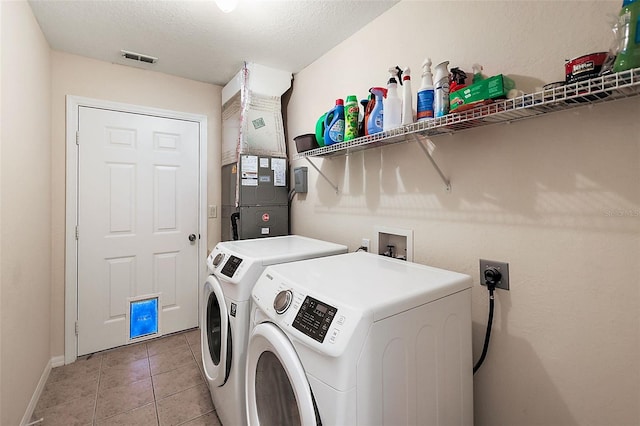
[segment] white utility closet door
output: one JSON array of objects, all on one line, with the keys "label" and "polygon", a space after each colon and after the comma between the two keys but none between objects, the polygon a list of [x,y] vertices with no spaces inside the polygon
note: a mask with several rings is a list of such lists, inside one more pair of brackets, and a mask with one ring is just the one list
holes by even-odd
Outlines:
[{"label": "white utility closet door", "polygon": [[199,123],[88,107],[79,107],[78,220],[78,356],[130,343],[128,318],[129,298],[160,294],[159,335],[198,326],[198,287]]}]

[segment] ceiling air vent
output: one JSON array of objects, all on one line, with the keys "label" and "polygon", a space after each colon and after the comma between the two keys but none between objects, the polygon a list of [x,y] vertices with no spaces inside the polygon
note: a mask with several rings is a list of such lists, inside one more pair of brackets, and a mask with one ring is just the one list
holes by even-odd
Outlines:
[{"label": "ceiling air vent", "polygon": [[121,55],[126,59],[132,60],[145,63],[153,64],[157,62],[158,58],[129,51],[121,50]]}]

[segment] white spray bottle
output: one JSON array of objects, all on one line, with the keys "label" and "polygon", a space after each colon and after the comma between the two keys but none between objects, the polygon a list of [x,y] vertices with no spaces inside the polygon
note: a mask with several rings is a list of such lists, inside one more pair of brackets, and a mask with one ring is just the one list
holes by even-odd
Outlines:
[{"label": "white spray bottle", "polygon": [[422,65],[423,69],[421,86],[417,94],[417,121],[423,121],[434,117],[434,111],[433,107],[434,95],[433,79],[431,71],[431,58],[427,58]]},{"label": "white spray bottle", "polygon": [[383,102],[383,130],[385,131],[400,127],[402,123],[402,101],[399,97],[397,91],[397,82],[396,78],[401,70],[399,67],[389,68],[390,76],[387,87],[387,95]]},{"label": "white spray bottle", "polygon": [[403,93],[402,102],[402,125],[407,125],[413,123],[415,120],[413,109],[412,100],[412,96],[411,79],[410,75],[411,71],[409,67],[408,67],[403,70],[402,77],[403,88],[402,95]]}]

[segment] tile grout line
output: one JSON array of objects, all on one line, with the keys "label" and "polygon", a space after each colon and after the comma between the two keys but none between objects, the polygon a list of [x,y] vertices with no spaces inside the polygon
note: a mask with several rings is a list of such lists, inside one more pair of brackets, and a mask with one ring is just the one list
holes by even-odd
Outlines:
[{"label": "tile grout line", "polygon": [[97,406],[99,394],[100,384],[102,376],[102,370],[104,359],[104,355],[105,354],[101,353],[100,361],[100,365],[98,369],[98,378],[96,387],[96,391],[93,411],[91,424],[95,426],[96,422],[96,418]]},{"label": "tile grout line", "polygon": [[155,383],[153,379],[153,375],[151,369],[150,361],[150,357],[147,343],[145,343],[145,349],[147,353],[147,361],[149,369],[149,374],[151,382],[152,387],[153,401],[156,417],[156,425],[160,425],[160,420],[157,403],[155,389]]},{"label": "tile grout line", "polygon": [[[83,361],[87,361],[94,357],[100,356],[100,360],[96,364],[97,372],[97,376],[94,388],[94,399],[90,413],[91,417],[87,425],[95,425],[100,424],[103,420],[126,413],[127,412],[115,413],[111,416],[99,419],[97,419],[97,406],[101,403],[100,396],[100,391],[103,379],[106,385],[109,381],[109,377],[108,372],[110,367],[105,354],[110,351],[99,351],[88,356]],[[206,380],[200,367],[198,360],[201,356],[201,346],[200,342],[196,341],[191,344],[186,333],[179,333],[189,349],[194,363],[201,381],[180,391],[164,396],[162,399],[172,396],[180,392],[192,389],[203,384],[207,387]],[[148,342],[144,343],[144,350],[149,371],[149,376],[152,386],[152,394],[154,405],[157,426],[161,424],[158,401],[150,363],[150,352]],[[216,412],[214,406],[211,410],[185,421],[187,422]],[[139,407],[126,411],[130,412],[135,410]],[[69,401],[64,401],[63,404]],[[198,336],[195,336],[196,340]]]},{"label": "tile grout line", "polygon": [[[197,368],[198,372],[202,379],[204,384],[207,389],[208,393],[208,386],[205,379],[202,375],[202,373],[198,364],[197,359],[192,346],[186,337],[185,333],[185,339],[193,358]],[[212,410],[205,413],[202,413],[192,418],[190,418],[178,424],[177,426],[180,426],[199,418],[203,417],[211,413],[215,413],[215,408],[212,404]],[[189,390],[202,385],[201,383],[188,388]],[[178,393],[177,391],[174,395]],[[217,413],[216,416],[217,419]]]},{"label": "tile grout line", "polygon": [[[192,355],[192,360],[194,361],[196,370],[198,371],[198,375],[202,381],[201,383],[195,383],[191,386],[188,387],[163,396],[157,400],[161,401],[184,391],[189,390],[206,383],[206,382],[198,363],[193,348],[186,337],[185,333],[186,344],[187,342],[187,347]],[[181,368],[187,367],[189,365],[185,364],[177,367],[171,370],[159,373],[155,376],[158,376],[170,373]],[[155,391],[154,387],[154,400],[156,400]],[[151,381],[155,384],[155,382]],[[197,354],[200,355],[200,353]]]},{"label": "tile grout line", "polygon": [[[200,338],[199,344],[193,345],[198,347],[199,350],[197,356],[194,351],[193,347],[187,339],[187,343],[190,349],[196,363],[196,366],[198,370],[204,384],[207,393],[209,393],[208,383],[203,370],[201,370],[197,360],[202,354],[202,342]],[[196,419],[200,417],[203,417],[211,413],[214,413],[217,420],[220,425],[221,424],[215,407],[212,402],[212,410],[208,412],[201,414],[200,416],[183,423],[183,424]]]}]

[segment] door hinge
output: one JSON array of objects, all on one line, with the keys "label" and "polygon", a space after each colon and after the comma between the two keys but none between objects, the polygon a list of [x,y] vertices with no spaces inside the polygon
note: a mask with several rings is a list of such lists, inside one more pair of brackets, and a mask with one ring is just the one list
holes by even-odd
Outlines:
[{"label": "door hinge", "polygon": [[79,240],[79,229],[77,225],[75,228],[75,239],[78,240]]},{"label": "door hinge", "polygon": [[76,131],[76,135],[75,139],[76,145],[79,145],[79,131]]},{"label": "door hinge", "polygon": [[76,320],[75,325],[75,335],[78,336],[79,334],[79,324]]}]

